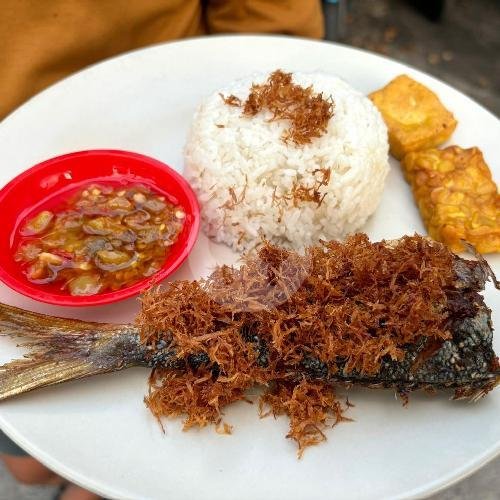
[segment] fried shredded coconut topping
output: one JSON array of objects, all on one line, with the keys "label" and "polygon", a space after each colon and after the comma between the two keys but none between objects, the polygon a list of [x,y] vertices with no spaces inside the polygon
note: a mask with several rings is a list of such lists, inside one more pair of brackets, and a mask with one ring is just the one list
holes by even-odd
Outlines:
[{"label": "fried shredded coconut topping", "polygon": [[234,401],[246,399],[246,391],[256,385],[265,387],[259,406],[262,414],[288,415],[290,419],[289,437],[297,442],[300,456],[306,447],[323,441],[325,428],[344,420],[345,407],[340,403],[328,378],[341,371],[343,375],[376,376],[384,359],[403,360],[405,345],[424,339],[440,344],[451,335],[447,329],[446,289],[455,282],[451,255],[442,245],[433,243],[421,237],[405,237],[393,243],[370,243],[365,235],[359,234],[349,238],[345,243],[330,242],[311,248],[303,255],[265,244],[257,255],[247,256],[239,269],[221,266],[205,280],[175,282],[166,290],[154,290],[145,295],[141,314],[138,319],[142,342],[156,352],[160,345],[165,356],[152,372],[147,404],[156,417],[186,415],[185,428],[213,424],[230,431],[222,422],[223,408]]},{"label": "fried shredded coconut topping", "polygon": [[220,96],[228,106],[243,107],[243,116],[253,116],[267,108],[273,115],[270,121],[287,120],[291,122],[290,126],[284,133],[282,138],[285,143],[292,142],[297,145],[311,144],[312,139],[319,137],[326,132],[328,123],[334,112],[334,104],[331,97],[324,98],[322,93],[314,94],[312,86],[304,88],[292,82],[292,74],[277,70],[272,72],[265,84],[253,84],[249,95],[246,101],[242,103],[241,99],[233,95],[226,97]]},{"label": "fried shredded coconut topping", "polygon": [[296,183],[293,185],[290,198],[293,202],[294,206],[298,206],[302,202],[311,202],[316,203],[318,207],[321,205],[327,193],[321,193],[320,188],[329,184],[331,173],[331,169],[318,169],[313,172],[313,174],[320,173],[321,179],[316,181],[313,186],[309,187]]}]

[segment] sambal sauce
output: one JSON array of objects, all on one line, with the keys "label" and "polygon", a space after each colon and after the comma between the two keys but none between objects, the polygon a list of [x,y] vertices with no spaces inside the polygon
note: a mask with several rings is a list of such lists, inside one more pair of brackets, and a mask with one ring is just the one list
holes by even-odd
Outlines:
[{"label": "sambal sauce", "polygon": [[64,204],[53,210],[44,209],[27,218],[17,231],[15,258],[30,282],[41,285],[52,283],[74,296],[92,295],[121,289],[157,272],[165,262],[170,248],[175,242],[184,225],[185,213],[182,207],[174,205],[164,196],[143,185],[117,186],[92,184],[70,196]]}]

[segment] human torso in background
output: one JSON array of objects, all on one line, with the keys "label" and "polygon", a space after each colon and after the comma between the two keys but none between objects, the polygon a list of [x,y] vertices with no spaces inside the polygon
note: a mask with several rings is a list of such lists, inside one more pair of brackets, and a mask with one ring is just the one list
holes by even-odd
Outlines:
[{"label": "human torso in background", "polygon": [[321,39],[323,35],[323,21],[320,0],[42,0],[2,0],[0,12],[0,120],[34,94],[63,77],[100,60],[137,48],[169,40],[214,33],[281,33]]}]

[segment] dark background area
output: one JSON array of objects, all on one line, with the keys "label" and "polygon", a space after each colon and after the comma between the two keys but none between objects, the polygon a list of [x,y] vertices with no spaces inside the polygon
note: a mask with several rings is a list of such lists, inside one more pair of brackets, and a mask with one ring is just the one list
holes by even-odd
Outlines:
[{"label": "dark background area", "polygon": [[[337,38],[339,42],[382,54],[413,66],[440,78],[477,101],[499,117],[500,114],[500,0],[398,0],[346,0],[347,10],[344,21],[339,29],[345,31],[345,35]],[[422,13],[424,9],[430,17],[438,11],[437,6],[441,3],[445,4],[439,21],[432,21]]]}]

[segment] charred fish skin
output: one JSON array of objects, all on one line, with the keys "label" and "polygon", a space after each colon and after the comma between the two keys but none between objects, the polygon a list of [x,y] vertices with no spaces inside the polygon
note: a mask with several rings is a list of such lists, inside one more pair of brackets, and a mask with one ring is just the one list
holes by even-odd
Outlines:
[{"label": "charred fish skin", "polygon": [[308,378],[375,387],[394,388],[403,394],[420,389],[456,389],[456,398],[472,397],[482,389],[490,390],[500,381],[500,372],[497,358],[493,349],[493,328],[491,320],[491,312],[478,292],[483,289],[490,274],[480,262],[463,260],[456,257],[454,264],[454,270],[456,274],[456,290],[447,290],[448,306],[448,313],[451,319],[448,326],[452,335],[452,339],[446,340],[420,363],[418,361],[429,347],[425,338],[415,344],[406,346],[404,360],[395,362],[388,355],[383,358],[379,372],[375,377],[366,377],[359,373],[353,372],[345,373],[345,360],[338,360],[334,370],[330,370],[327,364],[309,356],[304,357],[301,367]]},{"label": "charred fish skin", "polygon": [[107,342],[103,342],[101,349],[90,349],[87,345],[82,349],[76,350],[72,352],[71,356],[76,359],[83,359],[86,357],[89,363],[100,369],[119,370],[134,366],[147,366],[146,358],[147,349],[140,341],[138,329],[131,325],[122,329],[119,335],[111,336]]},{"label": "charred fish skin", "polygon": [[[154,348],[151,346],[143,347],[143,353],[142,364],[151,368],[164,368],[174,370],[182,370],[187,368],[188,366],[195,370],[202,366],[210,363],[209,355],[204,352],[188,355],[185,360],[177,356],[177,352],[170,342],[162,338],[159,340]],[[171,337],[166,333],[165,338]],[[138,335],[137,341],[140,342]]]},{"label": "charred fish skin", "polygon": [[414,371],[414,367],[419,356],[425,350],[425,344],[412,346],[408,348],[404,361],[399,363],[388,359],[383,361],[379,375],[381,381],[386,387],[395,386],[402,391],[410,391],[422,388],[430,388],[441,389],[465,387],[472,389],[478,388],[495,380],[498,374],[493,372],[496,357],[492,347],[492,333],[488,314],[484,311],[479,311],[476,316],[455,321],[453,328],[453,339],[445,340],[439,349],[427,359]]},{"label": "charred fish skin", "polygon": [[[406,346],[404,359],[396,362],[386,355],[382,360],[378,375],[369,377],[355,371],[345,372],[346,359],[339,359],[332,367],[311,355],[306,355],[292,376],[299,378],[304,376],[312,380],[326,380],[333,384],[338,383],[363,385],[371,387],[395,388],[399,393],[404,394],[421,389],[457,389],[456,397],[473,396],[479,389],[492,387],[499,378],[498,363],[492,346],[493,332],[491,313],[478,292],[483,290],[490,274],[481,262],[464,260],[456,257],[453,264],[456,277],[454,288],[447,290],[447,309],[449,320],[447,327],[453,336],[439,345],[429,345],[428,337],[422,337],[417,343]],[[204,352],[189,356],[186,360],[178,359],[167,341],[161,339],[152,355],[148,353],[148,366],[172,369],[184,369],[187,365],[196,370],[199,366],[211,364],[212,372],[217,374],[218,368]],[[269,348],[264,340],[256,334],[252,324],[244,324],[239,333],[245,341],[251,344],[255,352],[256,364],[264,369],[269,364]],[[379,325],[382,330],[386,325]]]},{"label": "charred fish skin", "polygon": [[492,270],[485,269],[483,263],[476,261],[471,261],[455,257],[453,265],[454,271],[456,275],[456,279],[455,284],[456,288],[460,290],[464,289],[473,290],[483,290],[486,282]]}]

